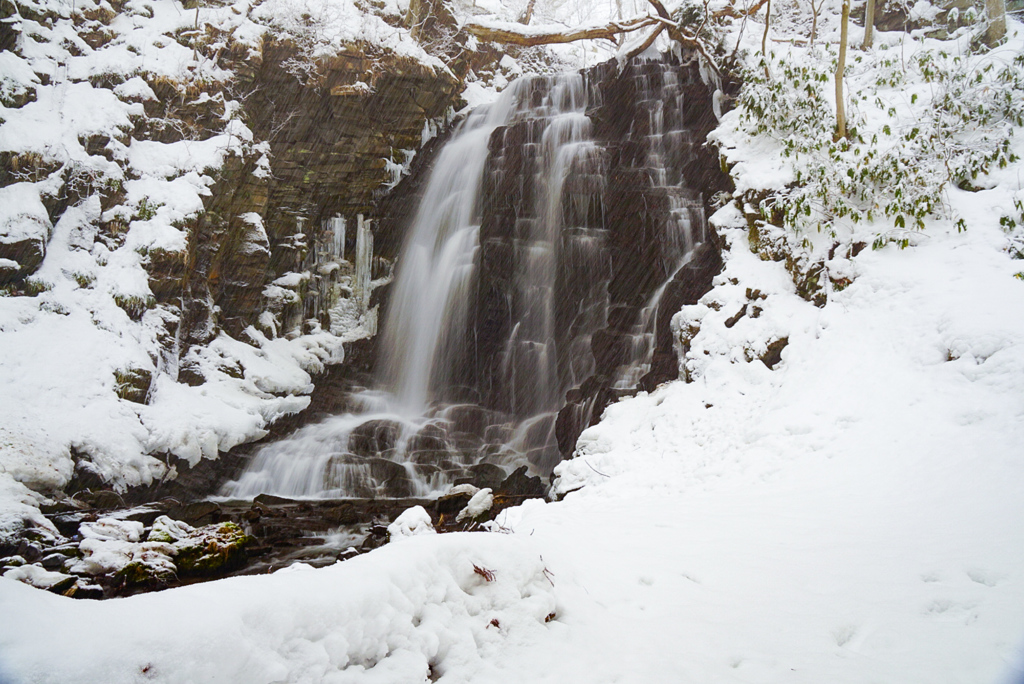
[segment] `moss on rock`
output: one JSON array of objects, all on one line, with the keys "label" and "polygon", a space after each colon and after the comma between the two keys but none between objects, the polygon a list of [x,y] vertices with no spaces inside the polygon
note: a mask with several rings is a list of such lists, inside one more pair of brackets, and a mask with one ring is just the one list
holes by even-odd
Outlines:
[{"label": "moss on rock", "polygon": [[195,529],[189,536],[178,541],[175,545],[177,549],[175,560],[179,573],[189,575],[205,575],[226,571],[240,566],[245,561],[245,546],[252,540],[239,526],[231,522],[224,522]]}]

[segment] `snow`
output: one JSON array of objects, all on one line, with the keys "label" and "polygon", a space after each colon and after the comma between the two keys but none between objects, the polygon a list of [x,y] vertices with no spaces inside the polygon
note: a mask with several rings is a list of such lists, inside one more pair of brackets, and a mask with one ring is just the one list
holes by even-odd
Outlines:
[{"label": "snow", "polygon": [[[326,682],[374,682],[425,681],[429,674],[474,673],[492,681],[496,670],[490,660],[511,644],[541,637],[551,629],[544,621],[556,610],[553,589],[541,560],[528,541],[500,535],[451,534],[408,538],[367,555],[324,569],[237,578],[105,603],[67,601],[7,579],[0,579],[0,611],[20,618],[0,623],[0,680],[46,682],[101,681],[111,684],[136,681],[138,677],[173,682],[245,681],[255,684],[279,681]],[[102,630],[85,626],[99,619]],[[490,581],[474,569],[491,571]],[[52,643],[63,643],[55,654]]]},{"label": "snow", "polygon": [[81,523],[79,530],[82,540],[79,546],[80,558],[72,563],[68,569],[72,572],[95,575],[114,573],[122,570],[131,563],[138,563],[171,575],[176,571],[171,558],[175,551],[173,545],[164,541],[141,541],[144,528],[143,523],[106,517],[92,523]]},{"label": "snow", "polygon": [[27,565],[11,569],[2,574],[4,578],[21,582],[40,589],[49,589],[64,581],[72,578],[73,576],[57,572],[49,571],[35,565]]},{"label": "snow", "polygon": [[[1024,468],[1018,448],[1024,437],[1024,319],[1006,313],[1024,310],[1024,284],[1012,277],[1020,265],[1000,250],[1004,235],[989,220],[962,234],[935,229],[919,248],[867,250],[851,260],[860,275],[822,309],[797,297],[782,264],[758,260],[725,211],[715,218],[728,241],[727,268],[708,295],[691,353],[704,357],[693,383],[676,382],[611,406],[600,424],[583,433],[576,458],[558,467],[559,503],[532,501],[498,515],[500,533],[428,534],[429,518],[421,508],[407,510],[389,530],[398,543],[328,568],[226,580],[99,604],[55,597],[5,579],[0,582],[0,610],[20,620],[0,625],[0,645],[10,681],[96,681],[129,681],[148,665],[153,681],[420,681],[430,666],[441,681],[736,682],[1019,682],[1024,661],[1024,503],[1018,491]],[[782,333],[790,338],[781,363],[772,371],[743,352],[758,339]],[[763,314],[723,326],[748,287],[762,290]]]},{"label": "snow", "polygon": [[493,504],[493,496],[491,488],[483,488],[474,493],[464,509],[459,512],[456,519],[458,523],[467,518],[473,519],[478,517],[490,510]]},{"label": "snow", "polygon": [[389,541],[393,542],[423,535],[436,534],[429,513],[421,506],[414,506],[404,511],[387,527]]},{"label": "snow", "polygon": [[[959,233],[948,218],[929,219],[910,246],[835,253],[823,262],[831,281],[852,281],[818,307],[799,297],[786,264],[752,253],[741,208],[729,203],[712,219],[724,241],[726,266],[711,292],[673,318],[687,378],[615,404],[579,440],[575,456],[556,469],[558,502],[531,501],[498,515],[495,533],[434,534],[424,508],[410,508],[388,528],[393,544],[326,568],[234,578],[107,602],[76,601],[24,586],[60,580],[35,565],[8,571],[1,581],[0,630],[0,682],[411,682],[432,679],[454,682],[864,682],[1008,684],[1024,680],[1024,471],[1020,447],[1024,438],[1024,266],[1010,255],[1018,235],[999,226],[1024,196],[1019,161],[977,180],[977,192],[949,189],[944,199],[969,228]],[[139,245],[175,245],[173,221],[201,201],[208,164],[217,165],[224,141],[160,147],[122,143],[134,169],[128,211],[147,198],[163,202],[152,219],[132,221],[127,248],[109,249],[88,238],[101,210],[97,199],[72,208],[57,222],[39,278],[52,288],[36,297],[0,298],[0,416],[0,538],[13,538],[25,524],[57,534],[39,511],[39,489],[60,488],[72,475],[72,446],[119,486],[151,481],[167,471],[151,454],[165,450],[192,462],[263,433],[269,420],[305,406],[313,372],[342,357],[339,339],[323,333],[282,341],[248,329],[249,344],[223,336],[190,358],[211,380],[199,388],[177,383],[152,352],[161,319],[157,310],[132,323],[111,293],[147,294],[134,255]],[[35,74],[58,74],[53,41],[32,39],[24,52],[34,71],[1,68],[3,92],[39,90],[39,103],[62,97],[109,108],[94,123],[114,135],[148,93],[136,83],[94,100],[80,88],[41,85]],[[793,168],[770,142],[738,134],[734,115],[725,115],[717,135],[734,163],[738,193],[780,188],[793,179]],[[132,523],[102,520],[84,527],[83,562],[99,569],[122,567],[146,544]],[[157,373],[146,406],[116,399],[114,373],[130,367]],[[25,120],[5,119],[0,137],[48,155],[54,148],[4,132],[57,124],[42,107],[24,106]],[[146,67],[170,72],[177,48],[153,48],[159,35],[138,12],[119,20],[148,31]],[[378,25],[340,26],[348,6],[326,4],[324,47],[344,31],[385,31]],[[880,89],[906,121],[930,106],[923,95],[915,105],[895,89]],[[229,8],[203,8],[242,35],[258,35],[248,18],[232,18]],[[45,182],[13,191],[37,213]],[[847,243],[871,236],[878,225],[843,226]],[[489,490],[468,490],[474,516],[488,509]],[[785,338],[780,362],[770,370],[759,358]],[[60,21],[31,35],[74,35]],[[80,155],[78,137],[62,134],[70,160]],[[150,3],[161,22],[172,16],[170,3]],[[267,290],[297,286],[303,275],[293,274]],[[1020,48],[1020,24],[1011,20],[1011,50]],[[277,21],[300,20],[298,4]],[[90,157],[100,174],[121,173]],[[834,17],[823,18],[822,39],[834,28]],[[76,61],[83,74],[100,67]],[[125,55],[111,53],[104,69]]]},{"label": "snow", "polygon": [[368,13],[351,0],[265,0],[252,9],[252,18],[293,39],[306,58],[311,60],[327,56],[333,56],[348,49],[354,44],[365,42],[387,49],[398,55],[407,57],[439,71],[448,71],[444,63],[426,53],[405,29],[400,30],[389,24],[381,17]]},{"label": "snow", "polygon": [[22,182],[0,188],[0,239],[0,243],[11,243],[29,239],[38,241],[45,244],[52,230],[52,226],[45,208],[41,200],[39,191],[35,184]]}]

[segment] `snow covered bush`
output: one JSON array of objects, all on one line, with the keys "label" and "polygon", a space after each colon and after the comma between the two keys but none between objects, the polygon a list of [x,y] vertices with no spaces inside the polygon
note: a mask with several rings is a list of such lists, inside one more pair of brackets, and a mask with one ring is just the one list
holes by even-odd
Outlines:
[{"label": "snow covered bush", "polygon": [[945,195],[950,187],[972,189],[979,176],[1017,160],[1011,145],[1015,129],[1024,125],[1024,56],[1005,50],[974,54],[966,38],[954,43],[925,43],[908,55],[893,48],[858,55],[848,69],[848,139],[834,139],[835,111],[833,80],[837,58],[831,46],[812,49],[807,55],[796,52],[743,69],[744,85],[737,104],[718,140],[729,163],[742,162],[735,153],[738,140],[779,154],[783,171],[758,207],[764,222],[784,229],[784,240],[808,249],[821,233],[832,243],[866,239],[877,248],[891,241],[907,247],[913,230],[922,230],[928,217],[952,219],[961,231],[969,227],[950,207]]}]

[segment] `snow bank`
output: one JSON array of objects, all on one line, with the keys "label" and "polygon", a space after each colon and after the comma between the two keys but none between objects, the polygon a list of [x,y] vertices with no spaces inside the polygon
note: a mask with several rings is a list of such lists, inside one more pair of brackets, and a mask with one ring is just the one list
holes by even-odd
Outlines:
[{"label": "snow bank", "polygon": [[48,594],[8,579],[0,579],[0,612],[19,619],[0,623],[0,680],[7,682],[105,682],[109,684],[138,681],[171,682],[416,682],[450,675],[454,681],[512,679],[516,673],[501,670],[491,662],[506,646],[528,639],[542,639],[555,606],[552,587],[538,553],[529,541],[501,535],[450,534],[411,538],[327,568],[262,576],[240,577],[109,602],[76,601]]}]

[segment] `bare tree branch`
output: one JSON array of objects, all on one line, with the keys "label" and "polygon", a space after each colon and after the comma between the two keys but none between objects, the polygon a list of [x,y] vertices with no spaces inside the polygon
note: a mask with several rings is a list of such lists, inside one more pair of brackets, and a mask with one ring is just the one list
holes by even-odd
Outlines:
[{"label": "bare tree branch", "polygon": [[[579,27],[529,26],[506,22],[482,22],[470,21],[463,26],[469,34],[485,41],[525,46],[566,43],[590,39],[606,39],[614,41],[622,34],[638,31],[650,27],[656,27],[638,47],[630,50],[628,57],[633,57],[649,48],[663,31],[667,31],[672,39],[687,47],[694,49],[703,57],[706,64],[717,73],[721,71],[711,53],[696,33],[691,35],[683,31],[666,9],[661,0],[648,0],[658,15],[647,14],[605,24]],[[697,31],[704,27],[703,22]]]},{"label": "bare tree branch", "polygon": [[734,6],[730,5],[713,13],[712,17],[717,19],[726,17],[737,18],[745,18],[755,14],[770,0],[759,0],[748,8],[741,10],[737,10]]},{"label": "bare tree branch", "polygon": [[684,33],[680,30],[677,24],[670,19],[666,19],[659,17],[657,19],[664,24],[665,28],[668,30],[669,36],[681,44],[697,51],[704,59],[706,64],[718,74],[720,75],[721,71],[716,61],[711,55],[704,44],[695,36],[691,36]]},{"label": "bare tree branch", "polygon": [[665,30],[665,25],[659,22],[653,31],[639,45],[632,49],[630,49],[626,55],[626,61],[630,60],[646,51]]},{"label": "bare tree branch", "polygon": [[469,22],[463,28],[473,36],[486,41],[526,46],[566,43],[590,39],[604,39],[613,40],[620,34],[635,31],[658,24],[658,19],[647,14],[626,20],[611,22],[607,24],[568,28],[545,26],[528,27],[521,24],[502,22],[487,23]]}]

